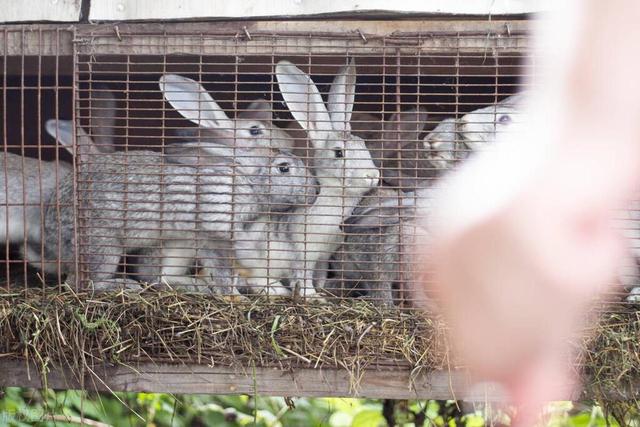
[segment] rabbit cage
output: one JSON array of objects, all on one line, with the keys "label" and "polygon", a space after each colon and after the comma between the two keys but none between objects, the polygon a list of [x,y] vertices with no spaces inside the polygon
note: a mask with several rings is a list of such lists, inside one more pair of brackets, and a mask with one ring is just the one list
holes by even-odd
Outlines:
[{"label": "rabbit cage", "polygon": [[[445,171],[453,168],[517,117],[522,80],[529,75],[528,20],[462,19],[415,20],[261,21],[5,25],[0,32],[2,78],[3,208],[2,228],[4,233],[2,320],[5,385],[83,386],[103,389],[187,392],[451,398],[460,388],[465,376],[450,375],[441,324],[414,312],[428,294],[416,287],[415,241],[422,235],[416,200],[427,197]],[[43,376],[27,375],[31,363]]]}]

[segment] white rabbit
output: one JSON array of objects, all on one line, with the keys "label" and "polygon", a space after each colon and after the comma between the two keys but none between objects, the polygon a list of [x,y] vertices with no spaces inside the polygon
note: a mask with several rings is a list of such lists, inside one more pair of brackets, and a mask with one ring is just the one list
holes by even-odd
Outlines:
[{"label": "white rabbit", "polygon": [[497,134],[506,131],[512,124],[518,120],[521,113],[521,107],[526,93],[520,93],[508,97],[497,103],[469,112],[458,120],[451,118],[443,120],[423,139],[425,149],[429,151],[428,159],[431,164],[441,172],[451,168],[457,163],[465,159],[473,152],[485,147],[495,140]]},{"label": "white rabbit", "polygon": [[507,130],[515,122],[519,120],[522,113],[522,104],[527,95],[525,91],[508,97],[495,104],[467,113],[459,120],[458,131],[464,138],[463,142],[466,147],[466,153],[480,150],[496,139],[496,135]]},{"label": "white rabbit", "polygon": [[[351,135],[349,123],[355,95],[355,66],[351,64],[343,68],[334,80],[329,93],[328,110],[316,86],[309,76],[288,61],[280,61],[276,67],[276,74],[283,97],[293,116],[306,131],[313,148],[313,166],[320,189],[313,205],[299,208],[290,213],[265,216],[237,234],[235,240],[237,261],[251,291],[271,289],[278,294],[286,294],[291,291],[283,286],[283,282],[289,280],[292,288],[306,296],[315,295],[313,280],[314,270],[323,267],[331,254],[342,240],[340,226],[343,220],[348,217],[364,193],[377,184],[380,176],[362,139]],[[321,288],[324,283],[323,279],[316,284]]]}]

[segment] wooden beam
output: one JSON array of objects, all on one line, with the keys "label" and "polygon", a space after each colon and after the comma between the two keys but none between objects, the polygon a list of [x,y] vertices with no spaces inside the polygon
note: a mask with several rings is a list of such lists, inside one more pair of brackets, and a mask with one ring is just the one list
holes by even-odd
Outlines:
[{"label": "wooden beam", "polygon": [[[345,369],[325,368],[298,368],[294,369],[238,367],[195,365],[176,365],[143,363],[132,368],[119,366],[96,368],[96,376],[88,372],[84,376],[85,389],[103,391],[164,392],[187,394],[192,393],[223,394],[260,394],[273,396],[316,397],[336,396],[341,397],[408,399],[453,399],[471,401],[502,401],[505,397],[499,387],[489,384],[469,388],[469,379],[463,371],[439,371],[417,374],[413,379],[409,368],[400,366],[370,366],[362,370],[361,377],[354,378]],[[0,386],[43,387],[34,365],[28,367],[24,361],[4,360],[0,362]],[[58,389],[80,388],[79,378],[81,373],[64,370],[52,369],[48,377],[48,387]],[[558,386],[559,398],[579,399],[579,395],[566,394],[573,388],[566,384]]]},{"label": "wooden beam", "polygon": [[178,54],[207,55],[269,55],[273,54],[302,55],[341,54],[349,53],[386,54],[393,52],[415,55],[418,51],[427,54],[461,52],[490,53],[526,53],[530,47],[527,33],[530,23],[526,21],[492,21],[482,20],[336,21],[327,20],[323,21],[232,21],[201,23],[157,23],[82,25],[77,26],[77,46],[79,54],[138,54],[155,55]]},{"label": "wooden beam", "polygon": [[279,52],[304,55],[329,53],[338,54],[353,53],[379,54],[406,50],[409,55],[421,50],[424,54],[435,53],[469,52],[526,53],[530,47],[527,32],[531,22],[522,20],[433,20],[297,21],[227,21],[203,23],[132,23],[110,24],[47,24],[3,25],[0,31],[0,55],[13,56],[68,56],[74,53],[74,40],[80,54],[164,55],[170,54],[217,55],[269,55]]}]

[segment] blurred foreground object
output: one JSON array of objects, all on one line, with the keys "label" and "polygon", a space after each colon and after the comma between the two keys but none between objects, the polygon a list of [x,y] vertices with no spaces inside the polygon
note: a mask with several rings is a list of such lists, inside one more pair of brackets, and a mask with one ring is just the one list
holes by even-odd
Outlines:
[{"label": "blurred foreground object", "polygon": [[615,280],[616,270],[625,253],[625,242],[614,228],[615,209],[624,208],[640,180],[640,80],[637,76],[640,4],[630,1],[601,2],[590,0],[566,2],[565,7],[542,19],[536,28],[537,46],[535,80],[521,121],[507,134],[500,135],[491,150],[482,152],[446,179],[430,219],[434,242],[425,251],[431,286],[435,287],[441,310],[449,322],[453,344],[476,379],[502,382],[520,411],[516,425],[532,425],[543,401],[563,398],[555,385],[573,381],[568,368],[573,354],[569,339],[584,328],[589,305]]}]

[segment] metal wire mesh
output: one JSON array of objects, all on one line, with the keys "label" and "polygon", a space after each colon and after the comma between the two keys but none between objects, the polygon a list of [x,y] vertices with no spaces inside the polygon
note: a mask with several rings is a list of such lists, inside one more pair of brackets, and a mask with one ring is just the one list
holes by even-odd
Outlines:
[{"label": "metal wire mesh", "polygon": [[[9,195],[29,192],[16,186],[8,176],[33,174],[54,188],[46,187],[50,198],[38,197],[37,225],[45,237],[34,246],[30,236],[5,241],[7,284],[21,275],[25,284],[34,280],[28,275],[44,271],[47,286],[65,280],[75,286],[99,289],[136,288],[149,284],[204,293],[294,295],[312,299],[365,298],[386,306],[410,307],[429,295],[416,289],[418,266],[416,240],[428,239],[417,210],[418,201],[428,198],[443,176],[518,119],[523,79],[531,74],[529,40],[521,25],[511,24],[480,31],[475,24],[453,28],[436,24],[437,31],[405,33],[397,22],[397,30],[384,36],[354,30],[312,31],[244,28],[198,24],[165,28],[159,25],[87,26],[76,29],[71,50],[60,46],[62,32],[57,29],[27,49],[24,30],[3,33],[3,119],[4,153],[15,153],[23,166],[17,173],[5,161],[5,225],[14,222],[10,205],[27,205],[26,197],[15,202]],[[619,280],[629,286],[634,285],[636,260]],[[58,149],[54,140],[44,135],[44,122],[53,117],[47,128],[71,153]],[[51,160],[56,166],[55,180],[42,169]],[[19,248],[24,243],[40,256],[22,255]],[[627,220],[623,225],[637,234],[637,224]],[[624,299],[622,287],[613,299]],[[637,218],[637,209],[624,213]]]},{"label": "metal wire mesh", "polygon": [[56,209],[51,203],[50,195],[58,192],[63,181],[72,175],[71,156],[48,141],[44,121],[48,118],[73,117],[72,103],[73,92],[71,60],[73,32],[48,26],[34,27],[14,27],[4,27],[0,32],[0,66],[2,70],[1,122],[3,143],[0,179],[2,183],[0,190],[0,231],[3,235],[3,260],[2,275],[7,287],[41,284],[45,272],[55,274],[61,261],[66,260],[62,255],[54,260],[46,255],[49,247],[45,238],[44,214],[49,208]]}]

